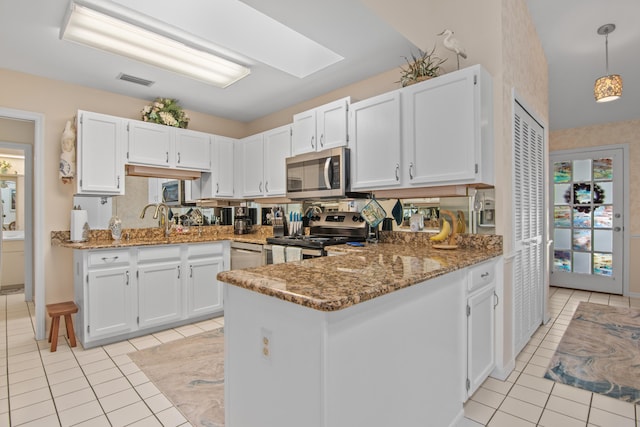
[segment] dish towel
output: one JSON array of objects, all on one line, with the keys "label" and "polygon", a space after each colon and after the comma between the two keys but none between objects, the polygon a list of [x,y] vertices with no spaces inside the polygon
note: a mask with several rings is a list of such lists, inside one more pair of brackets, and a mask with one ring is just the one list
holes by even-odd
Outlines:
[{"label": "dish towel", "polygon": [[285,247],[283,246],[276,245],[272,245],[272,250],[273,264],[277,264],[286,262],[285,253]]},{"label": "dish towel", "polygon": [[296,247],[286,247],[286,261],[288,262],[295,261],[299,261],[303,259],[302,254],[302,248]]}]

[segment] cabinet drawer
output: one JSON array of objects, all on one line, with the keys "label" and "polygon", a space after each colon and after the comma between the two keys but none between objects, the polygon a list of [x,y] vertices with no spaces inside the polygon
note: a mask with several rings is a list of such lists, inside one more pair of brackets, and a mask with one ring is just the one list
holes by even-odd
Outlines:
[{"label": "cabinet drawer", "polygon": [[188,247],[188,257],[190,258],[194,257],[211,256],[223,255],[224,243],[213,243],[215,244],[207,243],[202,243],[200,244],[190,244]]},{"label": "cabinet drawer", "polygon": [[152,247],[140,248],[138,251],[138,262],[159,261],[180,260],[181,257],[180,252],[180,245],[164,245],[157,247]]},{"label": "cabinet drawer", "polygon": [[495,261],[488,261],[475,266],[469,268],[468,279],[468,291],[473,291],[491,283],[495,280]]},{"label": "cabinet drawer", "polygon": [[128,265],[130,261],[129,250],[108,250],[106,251],[89,252],[88,257],[88,268]]}]

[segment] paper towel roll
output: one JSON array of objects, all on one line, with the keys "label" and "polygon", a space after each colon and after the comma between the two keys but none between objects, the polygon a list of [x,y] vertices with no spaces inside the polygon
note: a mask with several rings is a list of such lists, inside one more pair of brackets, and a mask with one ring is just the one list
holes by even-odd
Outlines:
[{"label": "paper towel roll", "polygon": [[87,210],[71,210],[70,237],[71,242],[82,242],[88,240],[88,234],[89,228]]}]

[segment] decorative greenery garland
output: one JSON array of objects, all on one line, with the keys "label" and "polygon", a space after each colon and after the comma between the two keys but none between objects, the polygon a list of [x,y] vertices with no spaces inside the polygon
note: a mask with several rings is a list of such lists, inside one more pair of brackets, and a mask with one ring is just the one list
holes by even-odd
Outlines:
[{"label": "decorative greenery garland", "polygon": [[156,98],[152,104],[145,106],[141,112],[143,121],[155,123],[182,128],[186,128],[190,119],[179,105],[177,100],[166,98]]},{"label": "decorative greenery garland", "polygon": [[[566,202],[574,205],[574,209],[580,212],[589,213],[591,210],[590,202],[584,203],[590,206],[579,206],[583,203],[578,202],[578,196],[580,192],[591,192],[591,183],[582,183],[578,184],[576,183],[566,191],[564,197]],[[605,192],[598,184],[594,183],[593,186],[593,204],[598,205],[604,203]]]}]

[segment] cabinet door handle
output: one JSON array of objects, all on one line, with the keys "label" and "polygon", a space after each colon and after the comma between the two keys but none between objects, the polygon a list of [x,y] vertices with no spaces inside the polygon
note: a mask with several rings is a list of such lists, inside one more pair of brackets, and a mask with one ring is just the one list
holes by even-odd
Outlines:
[{"label": "cabinet door handle", "polygon": [[179,165],[180,161],[180,152],[178,152],[177,155],[177,162]]},{"label": "cabinet door handle", "polygon": [[188,277],[192,278],[193,276],[193,265],[190,265],[190,276]]},{"label": "cabinet door handle", "polygon": [[413,174],[413,170],[414,164],[411,162],[409,166],[409,175],[410,179],[413,179],[414,178]]},{"label": "cabinet door handle", "polygon": [[169,154],[167,150],[166,154],[166,158],[165,162],[168,163],[169,161]]},{"label": "cabinet door handle", "polygon": [[311,147],[314,148],[315,148],[314,141],[315,137],[313,135],[311,138]]},{"label": "cabinet door handle", "polygon": [[396,181],[399,181],[399,170],[400,166],[397,162],[395,169],[395,177]]},{"label": "cabinet door handle", "polygon": [[324,147],[324,134],[321,134],[320,137],[320,143],[321,147]]},{"label": "cabinet door handle", "polygon": [[219,183],[216,183],[216,194],[219,193]]},{"label": "cabinet door handle", "polygon": [[115,256],[111,257],[102,257],[103,262],[107,262],[111,263],[116,261],[119,257],[118,256]]},{"label": "cabinet door handle", "polygon": [[498,306],[499,302],[499,298],[496,292],[494,290],[494,297],[495,301],[494,305],[494,309]]},{"label": "cabinet door handle", "polygon": [[268,187],[268,181],[266,181],[265,184],[265,192],[269,193],[267,192],[269,192]]},{"label": "cabinet door handle", "polygon": [[118,174],[117,181],[117,188],[120,189],[120,177]]},{"label": "cabinet door handle", "polygon": [[179,265],[177,268],[178,273],[177,278],[180,279],[181,275],[181,268]]},{"label": "cabinet door handle", "polygon": [[130,282],[130,276],[129,271],[126,271],[126,286],[128,286]]},{"label": "cabinet door handle", "polygon": [[259,184],[259,192],[262,193],[262,181],[260,181]]}]

